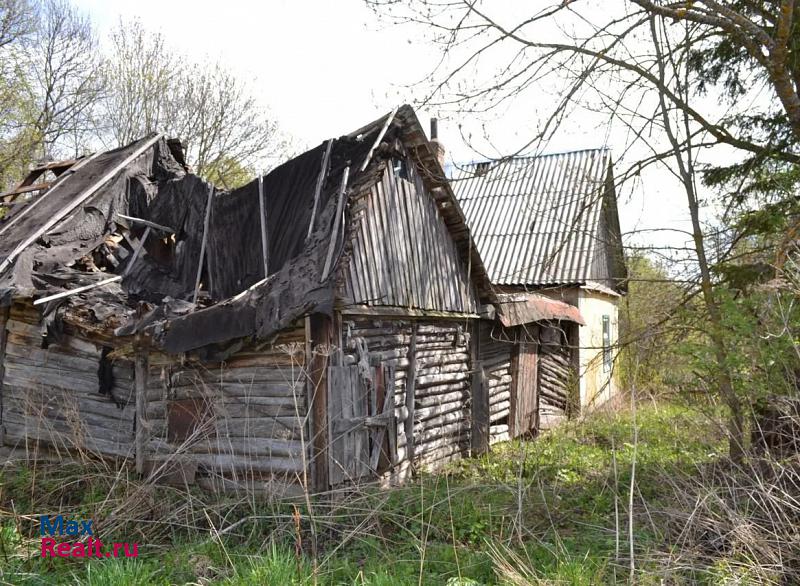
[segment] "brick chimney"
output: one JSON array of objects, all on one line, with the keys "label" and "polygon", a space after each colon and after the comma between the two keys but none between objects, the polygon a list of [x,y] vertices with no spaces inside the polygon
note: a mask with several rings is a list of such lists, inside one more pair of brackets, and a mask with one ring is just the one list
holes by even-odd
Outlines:
[{"label": "brick chimney", "polygon": [[445,164],[445,148],[438,138],[438,122],[437,118],[430,118],[430,139],[429,143],[434,154],[444,170]]}]

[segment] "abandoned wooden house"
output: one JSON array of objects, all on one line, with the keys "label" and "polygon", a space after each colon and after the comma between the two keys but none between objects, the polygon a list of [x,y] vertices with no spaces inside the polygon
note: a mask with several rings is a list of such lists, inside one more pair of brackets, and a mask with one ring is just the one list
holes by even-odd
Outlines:
[{"label": "abandoned wooden house", "polygon": [[[500,322],[482,330],[481,358],[489,377],[505,380],[507,373],[518,372],[511,389],[495,387],[490,394],[491,405],[505,403],[508,399],[532,407],[517,408],[515,419],[492,418],[490,432],[494,440],[520,435],[539,428],[546,428],[580,409],[603,402],[617,392],[614,362],[618,333],[618,301],[625,292],[627,275],[622,248],[614,182],[609,152],[603,149],[533,157],[516,157],[496,162],[473,163],[457,169],[452,184],[498,297]],[[524,343],[507,343],[521,338]]]},{"label": "abandoned wooden house", "polygon": [[34,197],[22,199],[18,190],[2,198],[10,211],[0,221],[0,429],[3,444],[34,450],[85,452],[134,460],[140,473],[172,472],[180,478],[213,487],[261,484],[274,490],[325,489],[372,478],[401,479],[413,467],[431,466],[468,453],[473,422],[470,399],[474,377],[475,325],[494,295],[448,182],[412,109],[406,105],[364,128],[322,144],[239,189],[224,193],[187,171],[180,144],[155,134],[127,146],[74,161]]},{"label": "abandoned wooden house", "polygon": [[[560,390],[570,384],[563,324],[583,321],[574,303],[529,294],[523,303],[496,293],[440,161],[441,144],[427,138],[412,108],[404,106],[355,132],[327,141],[238,189],[223,192],[188,171],[180,143],[155,134],[125,146],[31,173],[53,173],[53,179],[0,196],[7,213],[0,220],[0,442],[33,455],[76,451],[133,461],[138,472],[218,489],[263,488],[272,493],[327,490],[363,481],[402,481],[410,472],[488,449],[489,440],[536,430],[541,402],[567,409]],[[588,281],[569,285],[587,292]]]}]

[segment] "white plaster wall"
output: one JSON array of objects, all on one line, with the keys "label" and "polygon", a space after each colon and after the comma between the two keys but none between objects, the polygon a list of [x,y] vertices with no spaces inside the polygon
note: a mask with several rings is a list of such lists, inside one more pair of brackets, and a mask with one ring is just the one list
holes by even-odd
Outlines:
[{"label": "white plaster wall", "polygon": [[614,359],[610,371],[605,372],[603,366],[603,315],[610,316],[612,357],[616,359],[619,326],[618,297],[583,288],[579,292],[578,307],[587,325],[579,327],[580,400],[582,408],[590,409],[604,403],[618,391],[617,377]]}]

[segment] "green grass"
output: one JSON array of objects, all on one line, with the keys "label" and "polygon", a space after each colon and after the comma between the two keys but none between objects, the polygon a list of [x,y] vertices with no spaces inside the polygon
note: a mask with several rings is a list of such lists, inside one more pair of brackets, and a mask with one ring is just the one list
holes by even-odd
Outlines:
[{"label": "green grass", "polygon": [[[647,405],[637,410],[638,443],[633,445],[633,418],[629,412],[594,414],[585,421],[571,423],[530,442],[509,442],[495,447],[490,455],[453,464],[447,470],[394,490],[361,492],[332,505],[313,503],[311,515],[304,505],[232,505],[205,518],[193,511],[196,529],[158,526],[159,512],[169,510],[170,493],[150,493],[148,523],[119,524],[113,540],[142,542],[139,559],[95,560],[43,560],[36,555],[37,535],[18,531],[19,518],[11,519],[11,501],[17,514],[68,508],[103,516],[107,491],[71,470],[66,475],[80,484],[81,491],[67,498],[58,488],[64,481],[23,470],[6,471],[0,479],[0,547],[0,580],[12,583],[159,584],[326,584],[335,585],[446,584],[452,586],[520,583],[543,584],[589,584],[624,583],[628,578],[627,506],[634,453],[636,460],[633,539],[640,583],[659,583],[651,571],[666,548],[664,528],[658,512],[667,506],[671,488],[665,478],[677,474],[691,474],[694,467],[716,459],[725,450],[715,427],[701,416],[674,405]],[[212,527],[228,526],[242,516],[255,513],[259,518],[220,538]],[[724,564],[703,577],[708,583],[726,583]],[[131,488],[115,483],[115,504],[130,496]],[[615,504],[619,512],[620,533],[615,532]],[[51,491],[53,502],[47,502],[41,486]],[[30,490],[35,475],[40,488]]]}]

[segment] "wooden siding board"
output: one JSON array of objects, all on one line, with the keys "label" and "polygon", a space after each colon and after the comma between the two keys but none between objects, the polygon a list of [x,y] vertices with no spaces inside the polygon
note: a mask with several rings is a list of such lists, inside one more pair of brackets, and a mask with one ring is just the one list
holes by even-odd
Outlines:
[{"label": "wooden siding board", "polygon": [[402,290],[400,275],[402,268],[399,264],[406,261],[393,246],[397,228],[388,221],[387,209],[388,204],[386,200],[388,196],[384,181],[379,181],[375,187],[376,219],[380,228],[381,255],[389,262],[385,263],[387,274],[388,286],[387,295],[384,302],[387,305],[402,305],[399,295]]},{"label": "wooden siding board", "polygon": [[409,188],[409,183],[398,178],[395,183],[398,190],[403,200],[408,232],[411,237],[410,242],[410,249],[414,254],[412,266],[412,275],[414,279],[415,287],[413,302],[415,306],[429,307],[431,303],[427,286],[424,266],[421,260],[425,253],[425,245],[415,225],[419,217],[415,195]]},{"label": "wooden siding board", "polygon": [[384,190],[387,195],[387,202],[388,212],[387,223],[391,230],[391,236],[394,256],[403,269],[399,271],[399,280],[397,294],[398,305],[407,307],[412,305],[409,263],[413,263],[414,257],[410,255],[405,245],[411,236],[406,233],[406,224],[400,220],[400,203],[397,196],[397,188],[392,166],[388,164],[383,176]]},{"label": "wooden siding board", "polygon": [[434,249],[431,237],[425,203],[417,194],[416,188],[412,190],[412,184],[407,183],[406,187],[412,194],[411,200],[415,207],[414,219],[415,223],[414,228],[421,239],[424,247],[423,251],[417,259],[421,266],[424,276],[423,285],[426,307],[435,306],[444,302],[440,287],[440,268],[442,259],[437,259],[437,263],[431,264],[431,253]]}]

